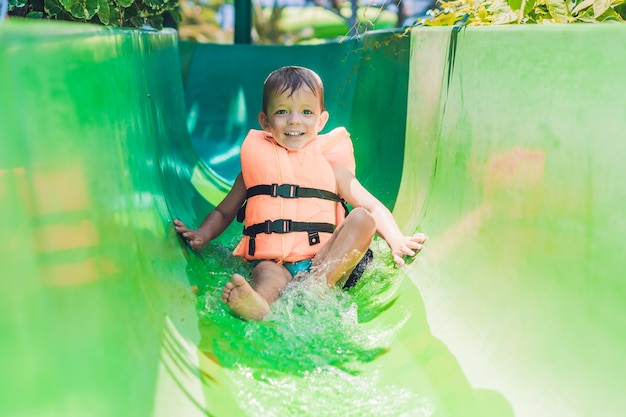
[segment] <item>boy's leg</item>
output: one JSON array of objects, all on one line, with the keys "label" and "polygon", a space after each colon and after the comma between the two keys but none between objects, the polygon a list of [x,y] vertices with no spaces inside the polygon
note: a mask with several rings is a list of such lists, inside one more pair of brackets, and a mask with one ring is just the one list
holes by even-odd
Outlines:
[{"label": "boy's leg", "polygon": [[312,268],[316,273],[326,276],[326,280],[329,285],[334,285],[343,278],[349,275],[352,270],[358,263],[364,255],[371,243],[376,231],[376,224],[374,218],[367,210],[361,208],[357,208],[352,211],[335,231],[328,242],[313,259]]},{"label": "boy's leg", "polygon": [[262,261],[253,269],[252,274],[255,285],[254,288],[248,283],[244,277],[238,274],[234,274],[231,281],[227,283],[224,287],[222,295],[222,299],[230,308],[235,313],[245,320],[261,320],[269,311],[269,306],[279,297],[280,293],[291,280],[292,276],[283,266],[279,265],[272,261]]}]

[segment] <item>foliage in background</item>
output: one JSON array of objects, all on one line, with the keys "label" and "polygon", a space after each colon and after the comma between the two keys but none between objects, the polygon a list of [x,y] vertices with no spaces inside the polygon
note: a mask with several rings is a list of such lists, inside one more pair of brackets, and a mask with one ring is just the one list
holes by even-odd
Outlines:
[{"label": "foliage in background", "polygon": [[[233,43],[234,35],[233,31],[234,5],[234,0],[180,0],[181,21],[179,27],[179,34],[181,39],[215,43]],[[254,42],[265,44],[290,44],[295,43],[293,36],[280,28],[279,23],[284,7],[276,4],[265,12],[266,8],[257,2],[252,2],[253,11],[252,32]]]},{"label": "foliage in background", "polygon": [[141,27],[148,25],[156,29],[163,28],[164,13],[169,12],[175,20],[179,14],[176,10],[179,0],[9,0],[9,16],[14,16],[31,18],[86,22],[112,26]]},{"label": "foliage in background", "polygon": [[[314,42],[320,39],[331,39],[343,36],[351,36],[377,28],[393,26],[398,19],[392,10],[397,7],[396,0],[385,0],[383,6],[377,5],[359,7],[359,0],[313,0],[309,1],[281,0],[254,0],[252,4],[252,38],[254,44],[277,44],[288,45],[305,42]],[[182,19],[178,27],[181,39],[204,42],[225,43],[233,43],[233,20],[234,0],[180,0],[180,10]],[[395,17],[390,20],[390,12]],[[363,0],[367,3],[371,0]]]},{"label": "foliage in background", "polygon": [[625,0],[452,0],[448,1],[440,0],[438,8],[429,12],[429,17],[418,20],[418,24],[430,26],[463,25],[479,26],[484,25],[499,25],[513,23],[535,23],[542,24],[588,22],[603,22],[610,21],[623,22],[626,16]]},{"label": "foliage in background", "polygon": [[280,6],[276,1],[268,13],[264,13],[264,7],[257,3],[253,2],[253,36],[255,39],[256,43],[269,44],[292,44],[297,42],[297,35],[295,33],[296,39],[292,40],[290,34],[280,28],[280,24],[279,24],[283,14],[284,6]]},{"label": "foliage in background", "polygon": [[180,11],[181,19],[178,27],[180,39],[189,40],[200,42],[227,44],[233,43],[234,36],[232,27],[223,28],[224,12],[223,14],[224,5],[228,4],[232,4],[233,0],[180,0]]},{"label": "foliage in background", "polygon": [[[165,25],[178,27],[180,39],[227,44],[233,43],[234,0],[9,0],[9,16],[42,19],[73,21],[114,26],[162,29],[166,17],[170,20]],[[252,3],[253,11],[252,32],[253,44],[292,44],[346,36],[354,36],[369,30],[392,26],[403,17],[401,8],[402,0],[385,0],[379,5],[373,3],[359,8],[359,0],[315,0],[298,2],[275,0],[259,0]],[[302,17],[314,9],[318,12],[308,21]],[[386,9],[397,10],[397,18],[389,19],[395,12]],[[287,7],[283,4],[297,5]]]}]

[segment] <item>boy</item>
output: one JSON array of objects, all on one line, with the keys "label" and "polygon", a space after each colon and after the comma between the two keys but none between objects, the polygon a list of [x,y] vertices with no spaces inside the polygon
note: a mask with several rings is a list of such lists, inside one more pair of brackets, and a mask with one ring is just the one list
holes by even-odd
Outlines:
[{"label": "boy", "polygon": [[[257,116],[263,131],[251,130],[242,145],[241,154],[242,171],[224,200],[205,218],[197,230],[190,229],[179,220],[174,220],[175,228],[192,248],[200,249],[223,232],[240,210],[244,213],[244,237],[233,253],[253,263],[253,287],[240,274],[234,274],[223,290],[222,299],[243,320],[261,320],[269,312],[270,306],[298,272],[313,270],[316,275],[325,277],[329,286],[333,286],[349,275],[365,254],[376,232],[383,237],[391,249],[394,260],[398,266],[404,266],[403,255],[413,256],[421,249],[426,236],[419,233],[412,236],[403,236],[389,210],[361,185],[355,177],[352,144],[345,129],[339,127],[326,135],[318,135],[328,121],[329,115],[324,106],[324,91],[321,79],[315,72],[302,67],[288,66],[272,72],[264,83],[262,112]],[[344,220],[342,198],[355,208]]]}]

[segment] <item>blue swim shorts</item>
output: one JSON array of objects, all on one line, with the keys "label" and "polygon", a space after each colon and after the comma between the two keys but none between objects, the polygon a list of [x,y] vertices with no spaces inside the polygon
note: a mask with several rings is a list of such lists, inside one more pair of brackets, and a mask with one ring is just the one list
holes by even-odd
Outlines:
[{"label": "blue swim shorts", "polygon": [[[373,253],[371,249],[368,249],[363,257],[355,267],[346,281],[343,286],[343,290],[348,290],[355,286],[359,279],[373,259]],[[283,264],[294,278],[299,272],[309,272],[312,264],[312,259],[307,259],[302,261],[287,263],[283,263]],[[261,260],[257,260],[250,262],[253,269]]]},{"label": "blue swim shorts", "polygon": [[[306,259],[301,261],[293,262],[286,262],[282,264],[290,273],[294,277],[301,272],[309,272],[312,264],[312,259]],[[253,269],[261,260],[257,260],[250,263]]]}]

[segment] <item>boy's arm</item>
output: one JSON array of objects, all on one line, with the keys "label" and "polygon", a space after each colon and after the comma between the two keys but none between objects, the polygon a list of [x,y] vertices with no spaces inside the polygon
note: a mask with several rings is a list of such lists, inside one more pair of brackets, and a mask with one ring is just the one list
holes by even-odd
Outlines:
[{"label": "boy's arm", "polygon": [[404,266],[404,255],[413,256],[421,249],[426,236],[420,233],[410,236],[405,236],[399,228],[391,212],[375,197],[366,189],[365,189],[351,172],[346,168],[339,166],[333,167],[337,181],[339,194],[350,204],[354,207],[362,207],[369,211],[375,220],[378,234],[383,238],[391,249],[394,260],[398,266]]},{"label": "boy's arm", "polygon": [[175,229],[187,242],[190,247],[197,249],[202,249],[210,241],[218,237],[232,222],[246,197],[246,188],[240,173],[237,177],[230,191],[218,205],[216,208],[207,215],[197,230],[189,229],[184,223],[177,219],[173,220]]}]

